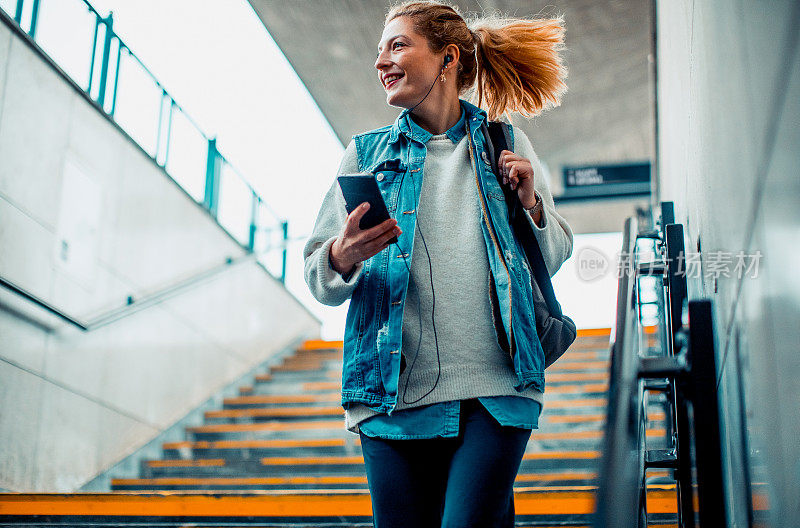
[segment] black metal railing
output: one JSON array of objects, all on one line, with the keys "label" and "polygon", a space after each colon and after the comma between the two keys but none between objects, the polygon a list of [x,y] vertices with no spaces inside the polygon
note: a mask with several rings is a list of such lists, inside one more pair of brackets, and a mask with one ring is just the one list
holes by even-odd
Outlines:
[{"label": "black metal railing", "polygon": [[[719,406],[716,384],[716,360],[711,300],[688,300],[686,280],[686,260],[682,225],[674,223],[671,202],[662,203],[661,230],[638,233],[635,218],[626,220],[620,262],[616,318],[611,347],[611,375],[602,459],[594,525],[605,528],[647,526],[647,470],[668,469],[676,486],[678,523],[683,528],[702,526],[726,526],[725,483],[723,477]],[[653,392],[663,395],[665,422],[664,446],[654,450],[649,447],[645,428],[649,406],[647,396]],[[642,317],[645,304],[656,305],[655,316],[656,335],[655,346],[649,346]],[[652,301],[642,302],[642,280],[656,278]],[[640,241],[650,241],[653,250],[649,259],[644,259]]]},{"label": "black metal railing", "polygon": [[643,427],[643,416],[638,407],[641,400],[641,386],[637,382],[635,361],[638,356],[638,340],[634,339],[636,330],[633,263],[624,256],[633,254],[637,231],[637,221],[632,217],[626,220],[623,232],[623,242],[620,261],[615,325],[612,330],[611,358],[606,432],[603,443],[603,454],[599,474],[601,484],[598,490],[596,514],[596,526],[633,526],[629,521],[642,517],[639,510],[641,501],[640,476],[645,469],[640,442],[640,431]]}]

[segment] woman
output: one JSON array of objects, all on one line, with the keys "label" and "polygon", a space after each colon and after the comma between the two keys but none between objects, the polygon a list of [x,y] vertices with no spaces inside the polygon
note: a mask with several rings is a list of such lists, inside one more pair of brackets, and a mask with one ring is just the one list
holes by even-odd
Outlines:
[{"label": "woman", "polygon": [[[351,298],[344,339],[342,398],[347,430],[360,435],[376,527],[514,526],[513,484],[532,429],[537,428],[544,387],[544,362],[534,323],[530,274],[525,257],[511,230],[502,191],[493,170],[485,134],[485,121],[511,111],[534,116],[548,104],[559,105],[566,73],[558,54],[564,34],[561,20],[479,19],[467,24],[454,8],[437,2],[407,2],[389,10],[374,64],[390,105],[404,108],[394,124],[355,136],[346,149],[338,174],[374,174],[392,218],[364,231],[358,225],[367,208],[364,204],[348,215],[340,188],[335,180],[323,202],[313,232],[304,250],[305,278],[314,296],[323,304],[338,305]],[[499,162],[503,184],[515,190],[528,214],[551,276],[572,252],[572,230],[556,210],[539,162],[525,133],[515,129],[513,145],[501,153]],[[476,106],[458,98],[477,83]]]}]

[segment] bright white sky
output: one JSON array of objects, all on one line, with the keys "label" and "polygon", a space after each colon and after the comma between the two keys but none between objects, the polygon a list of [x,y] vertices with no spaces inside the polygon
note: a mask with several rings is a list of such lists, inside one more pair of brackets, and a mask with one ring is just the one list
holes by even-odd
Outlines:
[{"label": "bright white sky", "polygon": [[[302,245],[310,232],[323,197],[333,180],[343,152],[343,147],[305,88],[246,0],[91,0],[92,5],[103,14],[114,11],[114,30],[156,77],[182,108],[194,119],[206,135],[218,137],[218,149],[247,179],[276,213],[289,221],[290,237],[297,239],[289,247],[286,287],[323,321],[322,338],[342,339],[347,304],[334,308],[322,306],[310,294],[303,279]],[[600,277],[588,279],[585,272],[579,277],[576,256],[583,255],[581,262],[612,262],[621,244],[620,233],[576,236],[573,255],[554,277],[554,286],[565,313],[573,317],[579,328],[612,326],[617,279],[610,265]],[[79,0],[42,0],[40,30],[44,35],[49,27],[63,27],[63,14],[47,18],[48,10],[71,3],[79,4]]]}]

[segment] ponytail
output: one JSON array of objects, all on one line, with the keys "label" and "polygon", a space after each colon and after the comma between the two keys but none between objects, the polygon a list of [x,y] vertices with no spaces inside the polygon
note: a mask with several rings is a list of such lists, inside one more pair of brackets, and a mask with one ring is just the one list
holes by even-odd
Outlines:
[{"label": "ponytail", "polygon": [[471,29],[476,43],[477,73],[476,85],[471,100],[477,107],[485,108],[491,121],[510,111],[519,113],[526,117],[538,115],[545,109],[559,106],[567,87],[564,81],[567,76],[567,71],[558,52],[564,49],[563,40],[564,32],[563,17],[552,19],[510,19],[488,18],[478,19],[471,23]]},{"label": "ponytail", "polygon": [[459,47],[460,53],[457,70],[459,94],[472,89],[471,102],[487,111],[489,119],[494,120],[509,112],[517,112],[528,118],[539,114],[546,108],[559,106],[567,87],[565,82],[567,71],[558,52],[564,49],[563,40],[565,30],[562,16],[551,19],[523,19],[488,17],[473,19],[468,24],[455,7],[436,0],[415,0],[393,6],[387,14],[385,23],[403,15],[412,19],[415,31],[425,36],[432,50],[439,52],[451,43]]}]

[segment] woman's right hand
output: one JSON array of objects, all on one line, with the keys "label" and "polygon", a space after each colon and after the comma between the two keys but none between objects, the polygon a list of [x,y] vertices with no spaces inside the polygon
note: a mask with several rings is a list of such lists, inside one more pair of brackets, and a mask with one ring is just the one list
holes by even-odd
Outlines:
[{"label": "woman's right hand", "polygon": [[359,224],[361,219],[369,208],[369,203],[364,202],[349,214],[339,235],[333,243],[330,252],[330,260],[336,271],[343,275],[351,272],[356,264],[370,258],[387,247],[390,239],[401,234],[402,230],[397,226],[397,221],[391,218],[377,225],[365,230],[360,229]]}]

